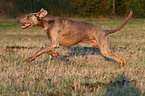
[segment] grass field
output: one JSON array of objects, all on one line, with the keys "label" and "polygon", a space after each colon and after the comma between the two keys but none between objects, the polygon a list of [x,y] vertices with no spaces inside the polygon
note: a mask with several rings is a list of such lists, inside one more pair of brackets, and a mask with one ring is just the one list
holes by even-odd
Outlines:
[{"label": "grass field", "polygon": [[[37,28],[31,28],[22,30],[20,25],[16,23],[16,19],[1,18],[0,21],[0,95],[7,96],[30,96],[37,95],[60,96],[145,96],[145,20],[132,20],[119,32],[114,33],[110,35],[113,49],[116,53],[120,54],[126,57],[127,66],[123,67],[119,70],[117,62],[114,61],[105,57],[100,53],[98,48],[92,48],[91,45],[85,44],[78,44],[74,46],[70,47],[61,47],[53,51],[58,52],[61,56],[56,58],[52,58],[46,53],[40,56],[30,63],[25,62],[25,59],[33,54],[40,49],[50,44],[45,32],[41,29]],[[98,26],[106,29],[110,29],[118,27],[124,20],[79,20],[94,24]],[[106,83],[97,86],[97,82]]]}]

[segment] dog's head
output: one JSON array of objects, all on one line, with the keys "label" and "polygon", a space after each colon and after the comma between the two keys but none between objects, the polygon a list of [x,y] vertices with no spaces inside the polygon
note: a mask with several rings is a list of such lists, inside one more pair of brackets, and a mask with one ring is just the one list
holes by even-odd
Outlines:
[{"label": "dog's head", "polygon": [[21,27],[23,28],[21,29],[24,29],[30,27],[34,27],[38,25],[40,20],[44,18],[47,14],[47,11],[42,8],[40,11],[41,12],[35,13],[31,13],[27,15],[26,16],[26,17],[17,21],[17,23],[25,25]]}]

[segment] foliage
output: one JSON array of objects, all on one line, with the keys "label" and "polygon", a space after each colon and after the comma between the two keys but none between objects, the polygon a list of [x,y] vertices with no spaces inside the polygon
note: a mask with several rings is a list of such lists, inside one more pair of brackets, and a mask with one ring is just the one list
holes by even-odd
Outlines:
[{"label": "foliage", "polygon": [[[113,16],[113,0],[0,0],[0,6],[1,16],[18,17],[31,12],[37,12],[42,8],[46,9],[50,15],[64,16],[67,17],[86,17],[109,16]],[[145,5],[145,0],[115,0],[115,6],[116,4],[115,11],[116,15],[121,16],[127,15],[129,11],[129,9],[133,9],[134,13],[134,17],[145,17],[145,8],[144,3]]]}]

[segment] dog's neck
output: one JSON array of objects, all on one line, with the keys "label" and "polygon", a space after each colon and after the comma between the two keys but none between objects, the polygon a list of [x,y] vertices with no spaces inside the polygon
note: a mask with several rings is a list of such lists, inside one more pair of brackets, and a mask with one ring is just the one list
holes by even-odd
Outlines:
[{"label": "dog's neck", "polygon": [[38,25],[37,23],[36,27],[42,28],[46,31],[51,27],[52,27],[55,22],[55,20],[47,20],[49,21],[43,20],[39,20]]}]

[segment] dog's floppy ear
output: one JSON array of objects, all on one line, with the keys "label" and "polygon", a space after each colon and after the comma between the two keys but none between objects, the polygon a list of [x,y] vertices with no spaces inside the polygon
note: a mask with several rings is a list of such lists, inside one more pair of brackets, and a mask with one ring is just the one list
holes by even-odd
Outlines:
[{"label": "dog's floppy ear", "polygon": [[41,8],[40,12],[39,12],[35,15],[41,19],[47,15],[47,11],[42,8]]}]

